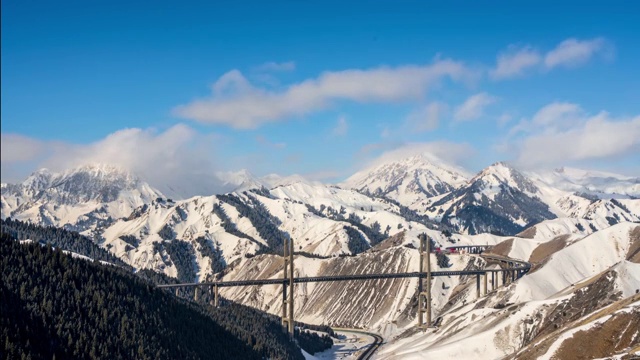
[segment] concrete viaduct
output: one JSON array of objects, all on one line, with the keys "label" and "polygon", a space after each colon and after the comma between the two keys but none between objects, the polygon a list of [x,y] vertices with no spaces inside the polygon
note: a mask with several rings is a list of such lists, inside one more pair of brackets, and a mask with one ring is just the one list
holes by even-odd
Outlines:
[{"label": "concrete viaduct", "polygon": [[[432,326],[431,313],[431,282],[433,277],[444,276],[476,276],[476,291],[477,297],[481,297],[481,281],[483,284],[484,296],[488,291],[489,275],[491,279],[491,289],[494,290],[501,285],[509,284],[522,276],[530,270],[531,263],[491,254],[484,254],[478,255],[486,260],[497,263],[502,267],[495,269],[484,269],[453,271],[431,271],[430,256],[430,242],[425,234],[420,234],[420,251],[419,272],[395,273],[361,274],[309,277],[294,277],[293,246],[293,239],[284,239],[284,265],[283,278],[228,281],[158,285],[158,288],[175,288],[177,293],[178,288],[191,287],[195,288],[195,296],[197,301],[201,288],[210,288],[215,296],[212,305],[219,306],[219,288],[224,287],[269,285],[282,284],[282,326],[293,336],[294,328],[294,283],[349,281],[357,280],[378,279],[418,278],[418,322],[417,326],[423,330]],[[483,245],[472,245],[468,246],[455,246],[456,250],[469,249],[480,250],[484,252],[491,247]]]}]

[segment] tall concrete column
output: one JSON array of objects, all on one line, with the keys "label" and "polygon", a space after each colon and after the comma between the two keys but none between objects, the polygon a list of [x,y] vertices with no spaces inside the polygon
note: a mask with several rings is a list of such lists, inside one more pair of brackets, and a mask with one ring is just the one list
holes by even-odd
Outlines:
[{"label": "tall concrete column", "polygon": [[199,287],[196,286],[195,289],[194,300],[197,302],[199,299]]},{"label": "tall concrete column", "polygon": [[217,283],[215,286],[214,284],[214,305],[216,308],[219,307],[219,291]]},{"label": "tall concrete column", "polygon": [[484,284],[484,294],[485,296],[487,295],[488,285],[487,287],[488,279],[488,274],[486,271],[483,276]]},{"label": "tall concrete column", "polygon": [[495,279],[495,272],[492,271],[491,273],[491,277],[492,291],[495,291],[496,286]]},{"label": "tall concrete column", "polygon": [[[294,250],[292,239],[284,239],[283,244],[283,256],[284,260],[283,279],[283,293],[282,316],[282,324],[286,331],[288,331],[293,338],[294,332],[294,285],[293,281],[294,275],[293,254]],[[287,286],[289,291],[287,298]]]},{"label": "tall concrete column", "polygon": [[287,288],[288,284],[287,282],[289,261],[288,252],[289,248],[288,247],[287,239],[284,239],[283,248],[283,258],[284,262],[283,275],[284,282],[283,280],[282,299],[282,325],[287,332],[287,322],[288,324],[287,315]]},{"label": "tall concrete column", "polygon": [[422,295],[423,293],[423,284],[424,262],[424,242],[421,234],[419,237],[419,266],[418,289],[418,309],[417,313],[418,321],[418,328],[423,328],[424,324],[424,312],[425,312]]},{"label": "tall concrete column", "polygon": [[289,332],[292,337],[294,336],[294,324],[295,326],[294,317],[294,281],[293,283],[294,275],[294,263],[293,252],[294,254],[293,240],[289,239],[289,259],[290,264],[289,269],[290,273],[289,274]]},{"label": "tall concrete column", "polygon": [[481,298],[480,297],[480,274],[476,274],[476,291],[477,299]]},{"label": "tall concrete column", "polygon": [[[420,260],[420,271],[418,292],[418,328],[425,329],[431,325],[431,278],[430,255],[430,242],[426,234],[422,234],[419,236],[420,242],[419,250]],[[426,261],[426,292],[422,283],[423,279],[423,274],[425,271],[425,259]],[[425,322],[423,316],[426,312],[426,320]]]}]

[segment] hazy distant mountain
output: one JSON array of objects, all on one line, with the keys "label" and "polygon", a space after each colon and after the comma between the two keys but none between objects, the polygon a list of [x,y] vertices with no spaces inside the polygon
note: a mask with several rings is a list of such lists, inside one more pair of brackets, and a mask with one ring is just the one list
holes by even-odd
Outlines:
[{"label": "hazy distant mountain", "polygon": [[631,197],[640,198],[640,177],[631,177],[605,172],[562,167],[551,171],[534,173],[528,174],[533,178],[540,180],[548,185],[562,190],[585,193],[604,198],[627,198]]}]

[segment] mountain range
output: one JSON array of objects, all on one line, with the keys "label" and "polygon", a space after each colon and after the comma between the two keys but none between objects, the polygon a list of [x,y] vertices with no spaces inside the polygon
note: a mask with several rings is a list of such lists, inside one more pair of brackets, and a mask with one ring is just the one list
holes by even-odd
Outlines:
[{"label": "mountain range", "polygon": [[[133,174],[109,165],[89,165],[59,173],[39,170],[20,184],[2,184],[2,217],[76,230],[136,269],[152,269],[184,282],[280,277],[282,240],[286,237],[294,238],[296,276],[316,276],[366,272],[395,272],[414,271],[418,268],[417,235],[425,232],[440,246],[475,244],[495,245],[500,254],[533,262],[534,271],[517,282],[482,299],[475,299],[474,283],[467,278],[437,278],[433,285],[433,308],[447,330],[425,338],[411,329],[416,317],[417,279],[375,280],[355,284],[351,282],[298,285],[295,291],[297,315],[302,321],[373,329],[394,340],[381,350],[384,358],[411,357],[404,349],[411,349],[416,358],[432,355],[451,357],[472,354],[455,351],[462,339],[473,339],[469,351],[479,353],[487,342],[495,344],[483,352],[493,357],[515,356],[518,351],[543,351],[533,341],[549,335],[550,348],[572,330],[580,315],[572,312],[565,322],[553,320],[562,309],[579,306],[564,298],[570,295],[585,302],[584,293],[597,303],[590,315],[614,305],[616,311],[638,312],[638,302],[624,303],[640,288],[638,249],[640,245],[640,178],[567,168],[534,173],[519,170],[504,162],[494,163],[474,175],[426,154],[374,165],[335,185],[309,181],[299,176],[285,177],[274,175],[258,178],[246,171],[218,175],[230,190],[226,193],[190,197],[186,199],[169,198]],[[224,288],[223,297],[276,314],[280,311],[280,291],[275,285],[256,288]],[[451,270],[487,266],[482,259],[469,254],[450,257]],[[517,315],[511,320],[505,315],[505,304],[512,304],[508,311]],[[478,325],[465,326],[479,317]],[[550,323],[558,326],[547,332]],[[362,305],[376,303],[375,308]]]}]

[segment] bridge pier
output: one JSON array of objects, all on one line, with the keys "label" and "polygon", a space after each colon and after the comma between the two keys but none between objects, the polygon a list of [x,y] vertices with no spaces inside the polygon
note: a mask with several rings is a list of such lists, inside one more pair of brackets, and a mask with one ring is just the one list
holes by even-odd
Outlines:
[{"label": "bridge pier", "polygon": [[487,290],[488,286],[487,287],[488,281],[488,274],[486,271],[483,276],[484,290],[484,296],[488,295],[487,294]]},{"label": "bridge pier", "polygon": [[[418,328],[425,330],[431,325],[431,278],[430,255],[430,242],[427,236],[424,233],[419,236],[420,241],[419,252],[420,257],[419,266],[418,301]],[[424,272],[424,262],[426,258],[426,291],[424,291],[422,275]],[[424,320],[423,316],[426,312],[426,323]]]},{"label": "bridge pier", "polygon": [[199,299],[199,287],[195,286],[197,287],[195,287],[194,300],[197,302]]},{"label": "bridge pier", "polygon": [[178,297],[179,295],[179,289],[177,286],[175,289],[175,296]]},{"label": "bridge pier", "polygon": [[[293,283],[294,275],[293,252],[294,254],[293,240],[289,238],[285,238],[283,242],[283,256],[284,260],[283,279],[283,293],[282,316],[282,324],[286,332],[287,330],[292,338],[294,335],[294,282]],[[289,293],[287,298],[287,287],[289,287]]]},{"label": "bridge pier", "polygon": [[213,299],[210,300],[210,305],[211,305],[217,308],[218,306],[219,308],[219,294],[218,285],[216,284],[212,286],[211,287],[211,292],[213,296]]},{"label": "bridge pier", "polygon": [[496,286],[495,279],[496,281],[495,276],[495,272],[491,272],[491,279],[492,291],[495,291]]},{"label": "bridge pier", "polygon": [[476,291],[477,299],[481,298],[480,297],[480,274],[476,274]]}]

